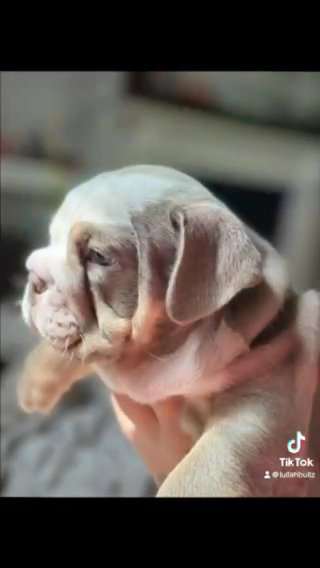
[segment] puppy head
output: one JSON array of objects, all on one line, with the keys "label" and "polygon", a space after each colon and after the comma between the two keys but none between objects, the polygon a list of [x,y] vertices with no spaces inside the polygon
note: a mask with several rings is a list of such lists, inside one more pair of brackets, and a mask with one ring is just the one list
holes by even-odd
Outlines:
[{"label": "puppy head", "polygon": [[[90,362],[100,357],[114,361],[135,351],[150,351],[154,342],[160,341],[166,350],[172,353],[176,332],[190,329],[195,323],[216,313],[243,289],[254,286],[261,278],[261,257],[240,221],[204,189],[200,200],[197,181],[192,192],[192,181],[187,184],[163,180],[163,190],[152,197],[152,178],[149,171],[150,194],[143,193],[140,202],[131,198],[130,192],[139,192],[139,187],[128,186],[128,173],[125,180],[129,199],[121,199],[121,219],[114,214],[108,217],[108,206],[104,210],[94,194],[87,212],[83,207],[81,215],[62,206],[54,221],[51,243],[48,248],[33,252],[26,263],[30,274],[23,302],[23,312],[26,322],[35,327],[40,334],[59,348],[65,349]],[[104,189],[111,203],[114,197],[106,182]],[[160,182],[155,173],[155,182]]]},{"label": "puppy head", "polygon": [[58,246],[53,242],[48,247],[33,252],[27,260],[27,268],[29,272],[29,280],[25,291],[22,308],[25,321],[56,348],[69,353],[73,353],[84,361],[91,361],[94,355],[103,354],[109,359],[118,356],[120,345],[130,336],[131,320],[136,306],[137,290],[137,258],[134,233],[127,228],[80,221],[73,224],[69,230],[66,248]]}]

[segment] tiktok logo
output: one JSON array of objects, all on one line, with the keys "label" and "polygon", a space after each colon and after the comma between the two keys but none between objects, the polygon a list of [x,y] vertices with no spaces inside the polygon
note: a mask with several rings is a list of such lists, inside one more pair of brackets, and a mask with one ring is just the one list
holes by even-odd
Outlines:
[{"label": "tiktok logo", "polygon": [[294,438],[288,442],[287,447],[289,452],[293,454],[296,454],[300,452],[302,447],[302,441],[306,441],[306,436],[305,438],[299,430],[296,434],[296,438]]}]

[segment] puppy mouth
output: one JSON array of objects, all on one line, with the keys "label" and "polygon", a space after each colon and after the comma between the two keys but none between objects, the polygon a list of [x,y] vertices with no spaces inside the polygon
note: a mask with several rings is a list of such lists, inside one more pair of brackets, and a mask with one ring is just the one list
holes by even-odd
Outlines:
[{"label": "puppy mouth", "polygon": [[44,337],[53,348],[59,351],[63,354],[66,355],[75,352],[82,342],[82,338],[80,337],[71,341],[69,341],[67,337],[67,339],[63,341],[58,341],[60,340],[56,338],[52,338]]}]

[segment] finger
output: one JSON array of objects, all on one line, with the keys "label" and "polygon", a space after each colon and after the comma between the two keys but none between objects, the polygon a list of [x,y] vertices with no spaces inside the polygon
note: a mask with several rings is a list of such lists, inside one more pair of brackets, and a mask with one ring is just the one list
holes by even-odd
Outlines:
[{"label": "finger", "polygon": [[158,420],[159,424],[161,428],[167,430],[172,428],[176,428],[177,422],[179,422],[184,402],[181,397],[172,397],[157,403],[153,406],[155,414]]},{"label": "finger", "polygon": [[134,401],[125,395],[114,394],[112,397],[112,403],[119,421],[124,427],[131,428],[135,427],[135,429],[141,431],[141,433],[145,432],[146,434],[151,433],[157,428],[157,418],[152,408],[146,405],[143,405]]}]

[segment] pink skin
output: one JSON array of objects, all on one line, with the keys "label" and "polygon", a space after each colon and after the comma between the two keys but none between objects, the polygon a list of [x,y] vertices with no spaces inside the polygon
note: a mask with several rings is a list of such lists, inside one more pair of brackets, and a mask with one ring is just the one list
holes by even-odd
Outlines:
[{"label": "pink skin", "polygon": [[[58,349],[66,350],[80,340],[80,329],[76,317],[71,311],[67,303],[67,294],[62,291],[63,282],[57,278],[57,275],[62,272],[63,265],[61,261],[57,262],[58,257],[52,246],[44,249],[40,249],[33,252],[26,261],[26,266],[29,272],[28,285],[23,304],[23,308],[25,319],[28,319],[42,337]],[[60,268],[59,272],[54,275],[52,268],[57,266]]]}]

